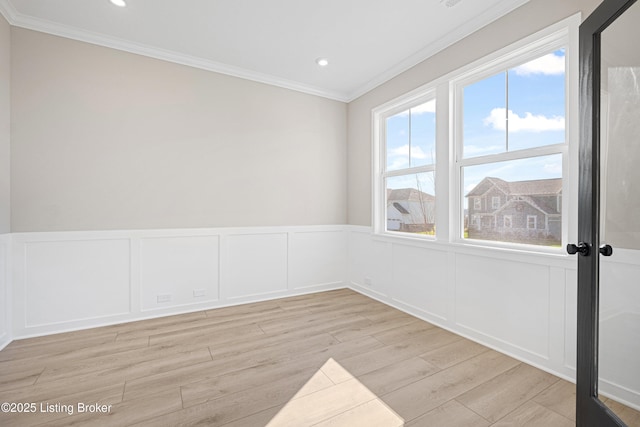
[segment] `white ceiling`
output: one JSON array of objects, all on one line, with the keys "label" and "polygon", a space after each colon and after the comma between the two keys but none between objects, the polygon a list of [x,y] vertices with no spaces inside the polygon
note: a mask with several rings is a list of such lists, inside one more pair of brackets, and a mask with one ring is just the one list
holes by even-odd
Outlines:
[{"label": "white ceiling", "polygon": [[[350,101],[528,1],[522,0],[307,0],[128,0],[126,9],[114,6],[107,0],[0,0],[0,11],[12,25],[36,30],[293,89],[343,101]],[[331,62],[327,68],[319,68],[314,60],[319,57],[326,57]]]}]

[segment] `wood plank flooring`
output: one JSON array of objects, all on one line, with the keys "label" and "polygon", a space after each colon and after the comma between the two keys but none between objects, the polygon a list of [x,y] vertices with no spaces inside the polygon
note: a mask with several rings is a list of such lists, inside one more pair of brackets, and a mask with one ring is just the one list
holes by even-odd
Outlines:
[{"label": "wood plank flooring", "polygon": [[[349,290],[327,292],[18,341],[0,351],[0,402],[36,403],[35,413],[0,413],[0,426],[203,426],[248,427],[305,426],[391,427],[444,426],[574,426],[575,388],[570,383]],[[619,408],[629,426],[640,426],[640,413],[628,408]]]}]

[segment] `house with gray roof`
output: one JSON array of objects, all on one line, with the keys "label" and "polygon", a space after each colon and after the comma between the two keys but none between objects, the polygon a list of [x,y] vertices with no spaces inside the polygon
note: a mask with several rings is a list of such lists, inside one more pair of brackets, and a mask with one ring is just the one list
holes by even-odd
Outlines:
[{"label": "house with gray roof", "polygon": [[413,188],[404,188],[402,189],[387,189],[387,230],[394,231],[417,233],[429,233],[434,231],[435,217],[435,197],[432,195]]},{"label": "house with gray roof", "polygon": [[510,241],[525,243],[552,245],[561,243],[562,187],[562,178],[510,182],[494,177],[486,177],[467,194],[468,204],[468,237],[476,239]]}]

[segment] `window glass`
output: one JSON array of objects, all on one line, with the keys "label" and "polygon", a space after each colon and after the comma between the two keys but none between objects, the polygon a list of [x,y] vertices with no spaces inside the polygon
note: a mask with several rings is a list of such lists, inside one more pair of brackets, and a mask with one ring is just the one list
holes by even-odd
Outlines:
[{"label": "window glass", "polygon": [[487,121],[492,118],[497,122],[501,119],[497,116],[502,110],[505,120],[506,98],[506,73],[503,72],[464,87],[463,92],[463,154],[465,158],[500,153],[506,151],[506,133],[503,124],[493,125]]},{"label": "window glass", "polygon": [[565,49],[561,49],[540,57],[508,71],[508,146],[510,151],[561,143],[565,142]]},{"label": "window glass", "polygon": [[411,124],[411,167],[421,166],[435,163],[435,139],[436,135],[435,131],[436,127],[435,118],[435,99],[415,107],[410,110]]},{"label": "window glass", "polygon": [[386,161],[387,170],[396,170],[433,164],[435,160],[435,100],[431,100],[394,115],[386,119]]},{"label": "window glass", "polygon": [[392,170],[401,169],[410,167],[409,154],[410,122],[408,113],[397,114],[386,119],[386,147],[387,169]]},{"label": "window glass", "polygon": [[[438,241],[466,242],[536,251],[527,245],[559,248],[569,232],[563,222],[563,180],[574,159],[569,156],[570,144],[567,138],[572,136],[567,106],[577,104],[577,98],[567,102],[569,93],[566,81],[576,80],[575,66],[567,67],[573,58],[570,31],[577,33],[577,20],[572,18],[571,22],[542,32],[461,69],[431,82],[408,94],[374,109],[373,200],[374,232],[401,235],[411,234],[435,238],[439,229]],[[436,131],[436,103],[447,113],[445,127]],[[435,187],[436,168],[446,178],[438,182],[440,194],[436,198]],[[442,205],[437,210],[441,227],[436,228],[436,200]],[[436,159],[436,150],[448,155]],[[441,117],[438,124],[444,124],[445,118]]]},{"label": "window glass", "polygon": [[435,191],[434,172],[427,172],[390,177],[386,179],[386,231],[391,231],[430,235],[435,234]]},{"label": "window glass", "polygon": [[[559,208],[562,192],[562,154],[542,156],[463,167],[464,205],[465,224],[464,237],[470,239],[499,241],[550,246],[561,246],[562,214]],[[494,201],[493,197],[501,199],[499,204],[483,204],[479,210],[475,200],[481,198]],[[468,199],[474,199],[474,203],[469,203]]]},{"label": "window glass", "polygon": [[463,87],[463,157],[467,158],[513,151],[565,142],[565,49],[560,49],[515,67]]}]

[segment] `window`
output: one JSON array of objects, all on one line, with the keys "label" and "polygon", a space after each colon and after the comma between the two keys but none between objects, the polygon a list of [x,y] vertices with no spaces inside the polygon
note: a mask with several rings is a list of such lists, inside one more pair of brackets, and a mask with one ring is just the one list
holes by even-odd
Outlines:
[{"label": "window", "polygon": [[437,237],[438,241],[475,244],[540,251],[558,251],[568,236],[567,217],[575,216],[577,196],[574,192],[563,194],[577,178],[576,150],[576,123],[571,112],[578,111],[577,40],[580,17],[575,15],[540,32],[412,91],[373,110],[373,221],[375,233],[398,236]]},{"label": "window", "polygon": [[498,196],[493,196],[492,199],[492,209],[495,210],[500,208],[500,197]]},{"label": "window", "polygon": [[481,227],[481,217],[478,215],[472,215],[472,222],[471,227],[478,229]]},{"label": "window", "polygon": [[410,107],[403,106],[392,108],[381,119],[381,132],[384,149],[384,159],[381,171],[381,179],[384,184],[384,192],[386,225],[384,231],[390,232],[409,233],[421,236],[433,236],[435,232],[435,149],[436,145],[435,98],[431,96],[412,103]]},{"label": "window", "polygon": [[473,198],[474,202],[474,209],[476,210],[480,210],[482,209],[482,205],[481,200],[483,200],[479,197],[475,197]]},{"label": "window", "polygon": [[505,215],[503,218],[503,227],[506,228],[512,228],[512,216],[510,215]]},{"label": "window", "polygon": [[[566,116],[566,47],[556,42],[534,48],[532,53],[529,48],[514,52],[505,60],[488,65],[481,71],[475,71],[458,79],[454,84],[457,104],[454,120],[459,131],[456,140],[456,165],[461,191],[460,216],[473,215],[478,209],[476,202],[478,196],[486,194],[501,194],[490,198],[493,212],[499,210],[504,227],[497,227],[488,221],[477,227],[465,229],[466,220],[461,222],[459,234],[462,239],[517,243],[548,246],[560,246],[562,237],[562,212],[559,205],[563,186],[563,165],[567,150],[565,126]],[[537,211],[549,226],[539,229],[539,234],[528,231],[537,228],[537,216],[530,214]],[[469,199],[473,199],[472,208],[468,209]]]}]

